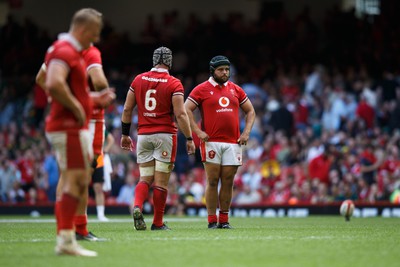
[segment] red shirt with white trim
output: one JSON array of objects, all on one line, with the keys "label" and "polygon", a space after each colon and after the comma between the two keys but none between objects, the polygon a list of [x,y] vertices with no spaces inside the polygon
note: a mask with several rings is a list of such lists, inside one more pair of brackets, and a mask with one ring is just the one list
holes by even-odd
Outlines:
[{"label": "red shirt with white trim", "polygon": [[199,108],[202,117],[201,128],[204,131],[209,135],[209,142],[216,142],[237,143],[238,138],[240,137],[239,118],[239,107],[249,99],[241,87],[230,81],[227,82],[221,86],[210,76],[209,80],[200,84],[193,89],[188,98],[191,101]]},{"label": "red shirt with white trim", "polygon": [[[82,48],[77,40],[69,34],[62,34],[47,51],[45,58],[45,64],[47,67],[51,64],[62,64],[68,71],[68,75],[67,82],[72,93],[82,105],[87,118],[90,118],[92,110],[92,103],[89,94],[86,72],[86,65],[81,54]],[[84,125],[85,126],[80,126],[76,118],[71,111],[54,99],[52,99],[49,113],[46,119],[46,131],[48,132],[69,130],[88,129],[88,119]]]},{"label": "red shirt with white trim", "polygon": [[184,89],[180,80],[170,75],[168,70],[160,68],[152,68],[151,71],[140,74],[136,76],[131,84],[130,89],[135,95],[138,113],[138,134],[170,133],[175,134],[178,132],[175,123],[172,102],[172,97],[175,95],[184,95]]}]

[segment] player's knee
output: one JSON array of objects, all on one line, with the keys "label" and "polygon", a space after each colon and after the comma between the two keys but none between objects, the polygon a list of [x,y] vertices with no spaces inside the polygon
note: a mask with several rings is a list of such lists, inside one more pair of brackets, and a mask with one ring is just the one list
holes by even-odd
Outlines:
[{"label": "player's knee", "polygon": [[154,176],[155,168],[154,166],[147,166],[145,167],[139,167],[140,175],[141,176]]},{"label": "player's knee", "polygon": [[174,164],[173,163],[169,163],[156,160],[155,161],[155,171],[166,173],[170,173],[172,170],[174,166]]},{"label": "player's knee", "polygon": [[219,183],[217,179],[215,180],[208,180],[208,182],[207,182],[209,187],[213,188],[217,188]]},{"label": "player's knee", "polygon": [[207,185],[212,188],[214,188],[218,187],[220,179],[219,176],[219,174],[208,174],[207,177]]},{"label": "player's knee", "polygon": [[103,192],[102,187],[103,187],[103,183],[95,182],[97,183],[93,183],[93,189],[95,193],[101,193]]}]

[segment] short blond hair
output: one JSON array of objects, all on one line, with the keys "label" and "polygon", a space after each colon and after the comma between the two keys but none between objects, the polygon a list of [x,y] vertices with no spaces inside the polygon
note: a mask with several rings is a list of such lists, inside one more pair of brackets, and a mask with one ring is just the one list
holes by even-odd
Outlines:
[{"label": "short blond hair", "polygon": [[88,24],[93,22],[98,23],[102,26],[102,13],[92,8],[84,8],[79,10],[74,14],[74,15],[71,22],[71,28]]}]

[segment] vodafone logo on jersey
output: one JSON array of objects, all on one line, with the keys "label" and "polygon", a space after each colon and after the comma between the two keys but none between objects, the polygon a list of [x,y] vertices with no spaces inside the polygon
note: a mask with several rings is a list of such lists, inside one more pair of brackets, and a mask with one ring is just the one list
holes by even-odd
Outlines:
[{"label": "vodafone logo on jersey", "polygon": [[229,106],[230,102],[229,98],[228,98],[224,96],[220,98],[219,99],[219,104],[222,108],[221,109],[217,109],[216,111],[217,113],[224,112],[233,112],[233,109],[229,108],[226,108]]},{"label": "vodafone logo on jersey", "polygon": [[220,106],[225,108],[226,107],[230,104],[230,100],[226,97],[221,97],[219,100],[219,104]]}]

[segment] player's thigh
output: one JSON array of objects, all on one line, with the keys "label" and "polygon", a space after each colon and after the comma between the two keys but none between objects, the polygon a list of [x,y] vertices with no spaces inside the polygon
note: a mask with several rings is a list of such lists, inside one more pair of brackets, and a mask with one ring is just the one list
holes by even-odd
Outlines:
[{"label": "player's thigh", "polygon": [[138,135],[137,140],[137,149],[136,147],[137,153],[137,163],[141,165],[143,167],[151,166],[152,164],[154,167],[154,146],[152,142],[151,143],[150,135]]},{"label": "player's thigh", "polygon": [[55,152],[58,164],[61,171],[72,169],[83,169],[85,170],[90,168],[91,159],[93,158],[93,152],[92,147],[90,143],[90,135],[89,131],[85,130],[77,130],[75,131],[63,131],[46,133],[46,136],[51,144],[52,148]]},{"label": "player's thigh", "polygon": [[200,151],[202,162],[212,163],[217,164],[221,164],[223,145],[225,143],[217,142],[202,142],[200,147]]},{"label": "player's thigh", "polygon": [[226,166],[241,166],[242,164],[242,147],[237,144],[225,143],[223,145],[223,150],[221,158],[221,165]]},{"label": "player's thigh", "polygon": [[159,162],[164,162],[170,165],[172,170],[173,166],[173,162],[174,163],[176,159],[177,147],[177,136],[174,134],[170,134],[165,133],[161,134],[156,134],[152,136],[152,142],[154,146],[154,158]]}]

